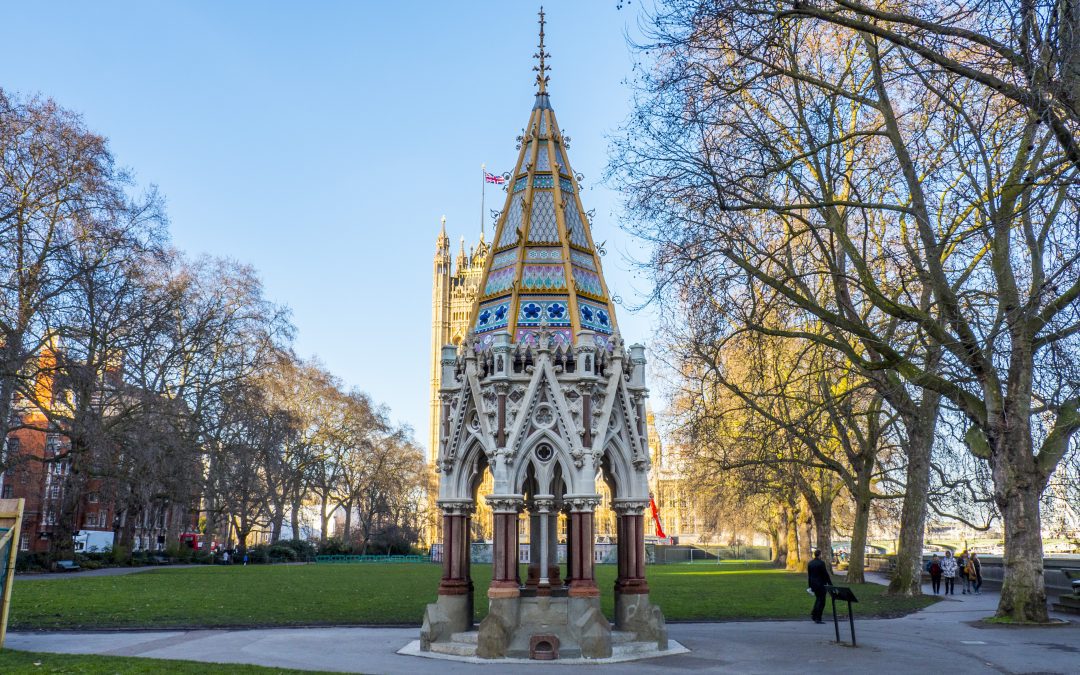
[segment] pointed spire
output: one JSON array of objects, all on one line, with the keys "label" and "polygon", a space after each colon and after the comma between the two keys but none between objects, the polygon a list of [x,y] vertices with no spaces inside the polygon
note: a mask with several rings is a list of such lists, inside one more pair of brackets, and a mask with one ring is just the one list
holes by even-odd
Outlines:
[{"label": "pointed spire", "polygon": [[536,78],[537,87],[535,108],[551,108],[548,99],[547,84],[549,80],[547,73],[550,69],[546,64],[546,58],[550,58],[551,54],[546,52],[544,42],[545,34],[544,29],[546,21],[542,5],[539,12],[539,37],[538,52],[533,55],[538,61],[538,65],[532,68],[537,73]]},{"label": "pointed spire", "polygon": [[561,134],[547,91],[547,54],[544,44],[545,17],[541,9],[537,77],[536,101],[522,136],[518,156],[485,262],[479,286],[480,290],[472,309],[473,330],[481,348],[493,343],[496,334],[508,331],[514,344],[536,349],[541,332],[546,332],[553,348],[575,344],[582,335],[610,349],[609,341],[616,325],[610,294],[604,281],[599,254],[592,238],[588,216],[579,198],[580,186],[567,156],[566,138]]},{"label": "pointed spire", "polygon": [[441,231],[437,238],[436,249],[436,258],[438,262],[442,260],[449,261],[449,250],[450,242],[446,230],[446,217],[444,214],[441,219]]}]

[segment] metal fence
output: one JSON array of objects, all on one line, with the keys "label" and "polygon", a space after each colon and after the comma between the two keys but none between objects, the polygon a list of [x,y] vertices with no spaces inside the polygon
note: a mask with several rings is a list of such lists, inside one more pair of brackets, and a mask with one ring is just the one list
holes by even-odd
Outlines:
[{"label": "metal fence", "polygon": [[431,556],[419,555],[318,555],[314,558],[316,563],[422,563],[431,561]]}]

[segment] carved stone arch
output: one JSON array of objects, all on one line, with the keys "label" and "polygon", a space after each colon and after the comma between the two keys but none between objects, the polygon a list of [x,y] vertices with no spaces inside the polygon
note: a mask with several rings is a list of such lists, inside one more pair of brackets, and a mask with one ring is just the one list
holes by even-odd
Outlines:
[{"label": "carved stone arch", "polygon": [[455,494],[449,497],[462,499],[467,498],[476,500],[476,490],[483,479],[484,471],[489,468],[488,458],[481,442],[473,438],[457,464],[456,480],[453,482]]},{"label": "carved stone arch", "polygon": [[[517,465],[513,477],[513,485],[520,490],[529,466],[534,465],[534,470],[541,489],[547,489],[550,485],[555,465],[559,466],[563,479],[574,476],[568,464],[569,451],[566,441],[550,430],[544,429],[536,432],[529,437],[523,447],[523,451],[516,456]],[[549,443],[553,450],[553,458],[547,462],[540,462],[534,455],[534,451],[541,443]]]},{"label": "carved stone arch", "polygon": [[619,436],[612,436],[607,440],[601,460],[601,468],[613,498],[623,498],[631,496],[633,476],[633,467],[629,464],[627,455],[628,451]]}]

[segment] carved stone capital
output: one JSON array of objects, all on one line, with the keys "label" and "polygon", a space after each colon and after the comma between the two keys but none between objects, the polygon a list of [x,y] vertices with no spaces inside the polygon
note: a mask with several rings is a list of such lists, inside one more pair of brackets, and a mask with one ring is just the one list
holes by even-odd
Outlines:
[{"label": "carved stone capital", "polygon": [[614,499],[612,505],[612,510],[620,517],[628,515],[643,515],[644,510],[649,506],[649,499]]},{"label": "carved stone capital", "polygon": [[544,495],[535,495],[532,500],[533,510],[542,513],[551,512],[555,506],[555,500],[554,495],[546,494]]},{"label": "carved stone capital", "polygon": [[520,513],[524,506],[524,498],[520,495],[497,495],[494,494],[484,497],[494,513],[511,513],[515,514]]},{"label": "carved stone capital", "polygon": [[475,503],[471,500],[437,500],[437,504],[442,511],[444,516],[471,516],[475,510]]},{"label": "carved stone capital", "polygon": [[593,512],[603,502],[599,495],[567,495],[564,499],[569,505],[571,512]]}]

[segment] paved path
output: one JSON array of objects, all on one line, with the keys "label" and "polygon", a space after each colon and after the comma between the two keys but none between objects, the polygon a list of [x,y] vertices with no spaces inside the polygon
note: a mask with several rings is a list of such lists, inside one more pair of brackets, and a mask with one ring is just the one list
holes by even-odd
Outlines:
[{"label": "paved path", "polygon": [[[858,672],[909,674],[936,671],[955,673],[1080,673],[1080,623],[1048,628],[983,628],[966,623],[991,615],[997,602],[997,593],[952,597],[916,614],[897,619],[856,621],[858,649],[834,644],[834,625],[799,621],[670,624],[670,636],[693,651],[686,654],[630,663],[581,667],[540,664],[516,667],[519,672],[558,673],[586,672],[655,674],[689,670],[718,673]],[[11,649],[169,658],[347,672],[458,675],[506,672],[500,664],[478,665],[397,655],[396,651],[417,637],[417,628],[340,628],[67,633],[10,633],[6,643]],[[846,625],[841,624],[841,638],[847,640]]]},{"label": "paved path", "polygon": [[32,574],[16,574],[15,581],[33,581],[112,576],[126,575],[162,569],[179,569],[195,567],[205,567],[205,565],[197,564],[178,564],[174,565],[143,566],[133,567],[110,567],[93,570],[82,570],[74,572],[63,572]]}]

